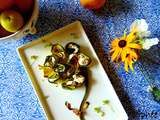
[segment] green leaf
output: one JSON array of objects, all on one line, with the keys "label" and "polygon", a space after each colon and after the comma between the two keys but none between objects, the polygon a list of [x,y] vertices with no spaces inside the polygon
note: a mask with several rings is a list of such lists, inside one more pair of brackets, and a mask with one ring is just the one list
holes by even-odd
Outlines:
[{"label": "green leaf", "polygon": [[156,88],[158,87],[153,87],[151,91],[151,92],[153,96],[156,101],[160,102],[160,89]]},{"label": "green leaf", "polygon": [[137,43],[142,45],[143,44],[143,40],[144,39],[140,38],[139,39],[135,41]]}]

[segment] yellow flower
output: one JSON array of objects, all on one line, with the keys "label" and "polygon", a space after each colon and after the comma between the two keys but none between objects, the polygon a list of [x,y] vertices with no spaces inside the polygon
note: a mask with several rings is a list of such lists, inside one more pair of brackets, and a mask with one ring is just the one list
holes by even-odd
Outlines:
[{"label": "yellow flower", "polygon": [[138,57],[131,54],[128,54],[125,60],[124,61],[124,65],[125,71],[129,72],[128,71],[128,67],[133,71],[134,71],[133,64],[137,59],[136,57]]},{"label": "yellow flower", "polygon": [[114,39],[114,40],[111,45],[111,52],[110,50],[111,56],[111,60],[117,62],[119,62],[120,61],[125,63],[125,70],[128,71],[128,67],[130,67],[131,70],[133,70],[133,66],[131,65],[135,62],[134,61],[138,59],[138,55],[136,51],[137,50],[138,50],[142,49],[141,45],[138,44],[134,42],[137,36],[136,36],[135,32],[132,32],[127,36],[125,33],[123,37]]}]

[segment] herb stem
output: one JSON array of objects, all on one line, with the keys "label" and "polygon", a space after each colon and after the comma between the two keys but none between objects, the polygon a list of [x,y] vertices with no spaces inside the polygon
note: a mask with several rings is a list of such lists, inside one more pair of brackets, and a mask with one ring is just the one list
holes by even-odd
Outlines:
[{"label": "herb stem", "polygon": [[86,75],[85,88],[85,93],[82,101],[80,106],[79,111],[81,111],[82,112],[79,117],[80,117],[80,120],[85,120],[84,115],[83,107],[86,102],[87,99],[89,94],[89,88],[90,90],[89,85],[88,74]]},{"label": "herb stem", "polygon": [[85,93],[82,101],[80,107],[80,111],[82,111],[82,114],[80,116],[80,120],[85,120],[84,115],[83,111],[84,113],[83,108],[83,107],[87,99],[88,95],[89,92],[87,91],[89,91],[87,86],[86,85]]}]

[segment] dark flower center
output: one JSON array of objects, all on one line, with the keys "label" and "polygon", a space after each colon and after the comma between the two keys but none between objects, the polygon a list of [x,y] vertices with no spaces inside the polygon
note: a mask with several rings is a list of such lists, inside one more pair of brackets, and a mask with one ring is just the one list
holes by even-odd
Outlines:
[{"label": "dark flower center", "polygon": [[124,40],[120,40],[118,44],[120,48],[122,48],[126,46],[127,42]]}]

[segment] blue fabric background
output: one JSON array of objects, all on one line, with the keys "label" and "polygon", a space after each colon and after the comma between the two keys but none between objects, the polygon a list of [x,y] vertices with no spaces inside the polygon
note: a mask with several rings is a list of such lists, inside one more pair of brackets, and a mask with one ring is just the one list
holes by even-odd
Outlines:
[{"label": "blue fabric background", "polygon": [[[115,89],[124,107],[128,114],[130,120],[160,120],[160,104],[154,101],[152,95],[147,91],[148,85],[141,71],[138,68],[136,63],[135,66],[135,73],[128,72],[130,73],[126,74],[123,67],[118,68],[111,63],[108,58],[109,44],[113,38],[121,36],[123,33],[124,29],[128,28],[133,21],[138,18],[144,18],[149,24],[149,28],[152,33],[152,37],[156,37],[160,38],[160,0],[109,0],[109,5],[110,11],[107,6],[99,11],[93,11],[87,10],[83,8],[79,5],[79,0],[40,0],[39,7],[40,5],[40,15],[37,24],[38,33],[35,35],[29,35],[17,41],[0,41],[0,120],[45,120],[44,112],[39,103],[28,78],[20,61],[17,54],[16,49],[19,46],[29,42],[39,37],[66,25],[77,20],[81,21],[91,42],[95,49],[105,69],[108,74]],[[160,82],[159,84],[160,76],[160,43],[158,46],[154,46],[149,52],[145,52],[147,57],[141,62],[145,68],[144,73],[150,73],[150,75],[154,84],[160,87]]]}]

